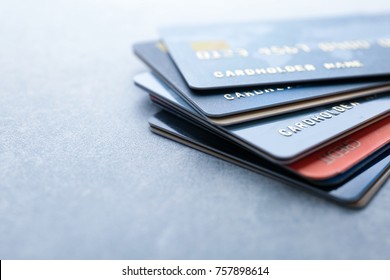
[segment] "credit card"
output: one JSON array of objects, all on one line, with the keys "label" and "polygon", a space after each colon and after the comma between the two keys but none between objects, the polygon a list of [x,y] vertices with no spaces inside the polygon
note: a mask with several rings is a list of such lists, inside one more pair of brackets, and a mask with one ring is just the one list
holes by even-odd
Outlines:
[{"label": "credit card", "polygon": [[235,89],[222,89],[206,91],[191,90],[187,85],[162,45],[154,42],[136,44],[134,47],[135,54],[144,62],[168,84],[182,97],[210,122],[219,125],[229,125],[304,109],[323,105],[374,94],[390,91],[390,81],[374,82],[361,82],[337,84],[301,85],[279,87],[259,87]]},{"label": "credit card", "polygon": [[390,74],[390,14],[379,15],[349,16],[333,18],[282,21],[276,22],[253,22],[165,28],[160,32],[172,58],[190,87],[201,90],[216,88],[241,87],[246,86],[298,83],[313,81],[355,78],[362,77],[386,76]]},{"label": "credit card", "polygon": [[199,114],[186,102],[179,97],[175,91],[152,74],[139,74],[134,79],[136,84],[164,102],[174,110],[178,111],[211,130],[244,146],[252,151],[273,161],[291,163],[322,147],[331,143],[386,116],[390,111],[390,94],[385,94],[358,99],[339,104],[335,104],[313,108],[297,112],[241,124],[224,127],[212,125]]},{"label": "credit card", "polygon": [[[328,167],[325,171],[327,176],[318,176],[317,178],[311,174],[307,172],[305,163],[309,162],[315,166],[315,161],[320,161],[321,159],[316,152],[311,153],[289,165],[283,163],[279,163],[280,167],[299,176],[302,179],[318,186],[330,186],[339,184],[354,176],[364,168],[369,165],[379,157],[390,151],[390,144],[385,144],[375,149],[371,146],[371,150],[363,151],[361,157],[346,157],[351,159],[351,163],[344,159],[343,164]],[[218,133],[216,130],[202,124],[202,122],[193,118],[188,118],[186,114],[177,109],[155,96],[150,95],[151,100],[165,110],[196,125],[200,126],[203,129],[218,136],[225,141],[228,141],[236,145],[240,144],[228,138],[222,133]],[[348,135],[335,143],[330,144],[321,149],[326,152],[336,149],[340,149],[338,143],[342,143],[347,141],[351,138]],[[298,167],[303,166],[303,169]],[[364,130],[368,127],[361,129]],[[366,136],[366,142],[368,137]]]},{"label": "credit card", "polygon": [[260,158],[252,153],[229,142],[223,140],[219,137],[206,131],[199,127],[162,110],[149,120],[152,131],[163,136],[204,152],[228,161],[248,169],[274,178],[291,185],[321,196],[343,205],[354,207],[361,207],[365,206],[379,189],[386,181],[390,174],[390,155],[384,155],[379,158],[357,176],[342,184],[328,188],[316,186],[301,180],[295,175],[264,159]]},{"label": "credit card", "polygon": [[294,163],[289,165],[288,167],[305,177],[314,180],[325,180],[343,173],[376,152],[390,143],[390,117],[387,117],[344,138],[309,155]]}]

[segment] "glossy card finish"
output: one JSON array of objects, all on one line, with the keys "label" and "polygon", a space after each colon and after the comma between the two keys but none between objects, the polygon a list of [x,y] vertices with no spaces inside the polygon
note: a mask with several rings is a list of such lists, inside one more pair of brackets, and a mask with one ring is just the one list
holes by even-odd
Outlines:
[{"label": "glossy card finish", "polygon": [[382,76],[390,74],[390,14],[368,16],[351,16],[332,18],[267,22],[231,23],[214,25],[165,28],[160,32],[172,58],[190,87],[202,90],[206,89],[276,84],[301,83],[311,81],[328,80],[363,77]]},{"label": "glossy card finish", "polygon": [[383,92],[387,90],[390,91],[390,83],[386,81],[378,82],[361,82],[341,84],[325,84],[315,85],[275,87],[258,87],[242,89],[224,89],[202,92],[190,89],[162,46],[156,42],[134,44],[134,50],[137,56],[150,67],[183,98],[196,109],[199,113],[204,115],[210,122],[220,125],[229,125],[262,118],[303,109],[369,95]]}]

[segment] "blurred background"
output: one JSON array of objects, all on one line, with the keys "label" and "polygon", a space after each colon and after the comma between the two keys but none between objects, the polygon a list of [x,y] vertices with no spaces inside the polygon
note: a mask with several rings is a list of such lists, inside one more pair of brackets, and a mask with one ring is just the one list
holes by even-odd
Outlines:
[{"label": "blurred background", "polygon": [[186,1],[114,0],[22,1],[0,0],[0,251],[0,259],[145,259],[267,258],[272,259],[319,258],[340,259],[390,258],[390,186],[389,181],[366,209],[359,211],[344,209],[280,183],[151,134],[148,129],[147,118],[157,111],[142,91],[134,87],[131,77],[147,69],[133,56],[131,46],[136,42],[157,39],[159,27],[170,25],[334,16],[348,14],[370,14],[390,12],[390,2],[383,0],[357,1],[247,1],[206,0]]}]

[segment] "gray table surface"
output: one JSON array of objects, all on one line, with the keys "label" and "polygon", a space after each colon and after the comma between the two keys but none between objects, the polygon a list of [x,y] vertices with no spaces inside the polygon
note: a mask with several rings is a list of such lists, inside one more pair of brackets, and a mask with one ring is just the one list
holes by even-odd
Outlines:
[{"label": "gray table surface", "polygon": [[144,92],[132,85],[132,76],[147,69],[132,55],[131,46],[134,42],[157,38],[157,29],[161,26],[177,24],[310,17],[390,11],[390,1],[284,1],[174,1],[42,1],[16,1],[0,0],[0,7],[0,215],[0,259],[236,259],[256,258],[275,259],[317,258],[354,259],[390,258],[390,181],[386,184],[368,207],[358,212],[343,208],[270,179],[154,135],[148,129],[147,118],[158,110],[148,100]]}]

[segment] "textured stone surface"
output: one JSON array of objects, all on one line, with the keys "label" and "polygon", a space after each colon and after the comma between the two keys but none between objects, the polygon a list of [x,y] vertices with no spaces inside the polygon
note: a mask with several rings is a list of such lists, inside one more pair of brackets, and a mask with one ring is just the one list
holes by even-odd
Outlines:
[{"label": "textured stone surface", "polygon": [[131,53],[132,42],[157,38],[157,28],[162,25],[219,21],[312,16],[385,11],[390,11],[389,1],[371,1],[367,4],[354,1],[317,1],[311,4],[304,1],[240,1],[230,4],[226,1],[197,1],[193,4],[183,1],[15,1],[1,0],[0,5],[0,220],[0,259],[52,259],[219,258],[390,258],[390,185],[389,181],[367,208],[361,211],[348,210],[225,162],[156,136],[149,132],[146,119],[157,110],[147,99],[146,95],[132,85],[132,76],[146,69]]}]

